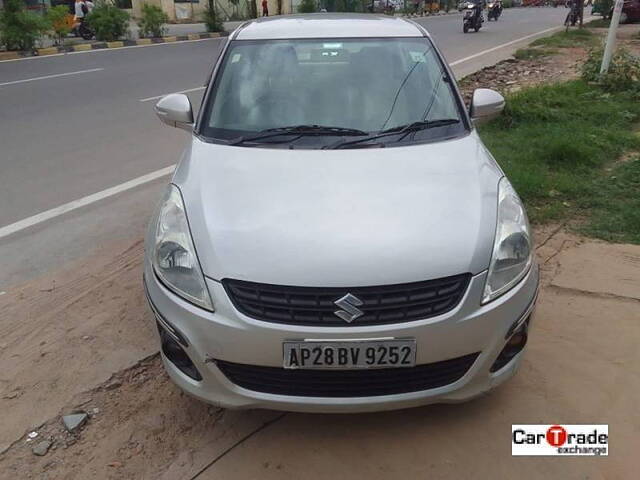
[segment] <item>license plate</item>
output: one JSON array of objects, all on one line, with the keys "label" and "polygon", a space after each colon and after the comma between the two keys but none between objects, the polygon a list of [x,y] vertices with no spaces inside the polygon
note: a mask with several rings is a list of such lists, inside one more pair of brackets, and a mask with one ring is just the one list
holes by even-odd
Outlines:
[{"label": "license plate", "polygon": [[366,340],[334,342],[328,341],[288,341],[283,343],[283,367],[289,369],[361,369],[411,367],[415,365],[416,347],[416,339],[404,339],[402,340]]}]

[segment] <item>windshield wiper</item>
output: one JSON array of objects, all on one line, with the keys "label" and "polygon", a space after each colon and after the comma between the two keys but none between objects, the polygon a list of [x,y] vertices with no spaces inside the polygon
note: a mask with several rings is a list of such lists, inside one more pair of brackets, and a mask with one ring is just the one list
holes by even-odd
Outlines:
[{"label": "windshield wiper", "polygon": [[229,145],[238,145],[246,142],[274,137],[276,136],[291,135],[303,136],[306,135],[329,136],[365,136],[369,133],[356,129],[330,126],[314,125],[297,125],[295,126],[289,126],[265,129],[253,135],[243,136],[238,137],[229,141]]},{"label": "windshield wiper", "polygon": [[326,147],[328,149],[338,149],[343,148],[384,137],[394,135],[402,135],[397,141],[402,140],[406,135],[410,133],[437,127],[445,126],[460,123],[460,119],[451,118],[443,119],[419,121],[404,125],[393,127],[368,136],[364,138],[353,140],[340,141]]}]

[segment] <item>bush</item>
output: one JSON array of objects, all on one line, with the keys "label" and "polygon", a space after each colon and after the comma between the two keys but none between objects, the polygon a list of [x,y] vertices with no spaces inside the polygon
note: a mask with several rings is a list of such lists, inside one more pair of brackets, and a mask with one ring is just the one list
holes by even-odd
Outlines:
[{"label": "bush", "polygon": [[128,28],[129,14],[113,5],[103,1],[96,5],[91,14],[87,16],[86,21],[89,27],[95,30],[96,38],[101,41],[113,41],[123,37],[128,34]]},{"label": "bush", "polygon": [[582,70],[582,75],[583,79],[589,82],[596,82],[604,89],[608,91],[623,92],[631,92],[636,94],[640,94],[640,57],[635,56],[624,49],[618,49],[612,57],[608,72],[604,75],[600,75],[600,70],[604,51],[603,47],[598,47],[590,51],[587,59],[583,65]]},{"label": "bush", "polygon": [[66,5],[59,5],[49,9],[46,14],[46,18],[51,26],[51,30],[55,39],[57,44],[60,44],[63,38],[71,32],[73,27],[73,16],[70,14]]},{"label": "bush", "polygon": [[512,8],[513,6],[513,0],[503,0],[502,4],[503,6],[503,8]]},{"label": "bush", "polygon": [[224,29],[223,24],[213,2],[213,0],[209,0],[208,4],[203,14],[204,23],[208,32],[222,32]]},{"label": "bush", "polygon": [[50,26],[46,18],[40,15],[26,10],[22,0],[5,0],[4,7],[0,12],[0,43],[5,45],[8,50],[31,50],[39,39],[49,30]]},{"label": "bush", "polygon": [[140,32],[140,37],[161,37],[166,31],[166,27],[162,26],[170,20],[167,15],[159,6],[143,3],[141,9],[141,17],[137,22]]},{"label": "bush", "polygon": [[316,11],[316,4],[315,0],[302,0],[300,4],[298,6],[298,12],[301,13],[312,13]]}]

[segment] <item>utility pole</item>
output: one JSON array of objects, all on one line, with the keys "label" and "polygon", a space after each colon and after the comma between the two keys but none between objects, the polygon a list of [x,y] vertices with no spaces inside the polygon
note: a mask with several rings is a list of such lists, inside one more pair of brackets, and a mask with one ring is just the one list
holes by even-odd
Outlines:
[{"label": "utility pole", "polygon": [[601,75],[607,73],[611,60],[615,46],[617,30],[620,18],[624,0],[616,0],[611,19],[606,42],[600,73]]}]

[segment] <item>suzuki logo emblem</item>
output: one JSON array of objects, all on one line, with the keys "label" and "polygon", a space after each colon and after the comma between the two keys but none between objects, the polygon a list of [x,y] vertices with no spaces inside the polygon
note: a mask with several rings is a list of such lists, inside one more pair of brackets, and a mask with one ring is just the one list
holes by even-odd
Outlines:
[{"label": "suzuki logo emblem", "polygon": [[364,315],[364,313],[356,307],[364,305],[362,301],[354,295],[347,293],[347,294],[334,302],[335,305],[342,309],[334,312],[334,314],[349,324],[354,320]]}]

